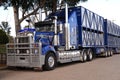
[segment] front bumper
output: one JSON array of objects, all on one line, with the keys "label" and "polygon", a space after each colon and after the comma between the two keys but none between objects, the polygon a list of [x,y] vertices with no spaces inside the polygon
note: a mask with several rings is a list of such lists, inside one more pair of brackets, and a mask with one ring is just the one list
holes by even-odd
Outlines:
[{"label": "front bumper", "polygon": [[18,43],[10,44],[11,43],[7,44],[7,66],[22,67],[36,68],[40,67],[39,68],[43,67],[41,66],[44,65],[44,59],[45,59],[44,55],[41,54],[41,45],[43,44],[39,43]]}]

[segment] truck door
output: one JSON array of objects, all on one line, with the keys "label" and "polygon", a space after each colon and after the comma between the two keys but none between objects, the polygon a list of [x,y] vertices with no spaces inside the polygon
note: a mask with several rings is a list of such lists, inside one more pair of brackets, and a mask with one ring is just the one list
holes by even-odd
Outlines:
[{"label": "truck door", "polygon": [[76,26],[72,27],[70,29],[70,44],[73,48],[74,47],[77,45],[77,33],[76,29],[77,31]]}]

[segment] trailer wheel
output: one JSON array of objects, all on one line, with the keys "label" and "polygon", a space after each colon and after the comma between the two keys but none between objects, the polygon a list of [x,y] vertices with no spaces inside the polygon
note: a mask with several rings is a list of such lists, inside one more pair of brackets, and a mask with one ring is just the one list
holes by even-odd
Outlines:
[{"label": "trailer wheel", "polygon": [[93,53],[91,49],[90,48],[87,52],[87,60],[90,61],[93,59]]},{"label": "trailer wheel", "polygon": [[105,51],[104,55],[105,53],[105,57],[108,57],[108,51]]},{"label": "trailer wheel", "polygon": [[113,51],[111,50],[110,52],[110,56],[112,56],[113,55]]},{"label": "trailer wheel", "polygon": [[48,53],[46,56],[45,61],[45,65],[43,67],[44,70],[51,70],[55,69],[57,61],[55,55],[52,53]]}]

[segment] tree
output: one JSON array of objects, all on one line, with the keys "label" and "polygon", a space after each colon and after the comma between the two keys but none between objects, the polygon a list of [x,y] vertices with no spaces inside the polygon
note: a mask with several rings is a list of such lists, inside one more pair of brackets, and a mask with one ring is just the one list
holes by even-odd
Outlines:
[{"label": "tree", "polygon": [[[40,1],[41,1],[42,3],[41,4],[44,2],[44,1],[42,2],[43,1],[41,0],[1,0],[0,3],[0,5],[5,7],[5,9],[8,7],[12,6],[13,7],[14,15],[15,24],[16,34],[18,33],[18,32],[21,28],[20,24],[21,24],[23,20],[24,20],[30,16],[36,13],[42,5],[40,7],[39,5]],[[20,14],[19,15],[20,8],[22,13],[22,18],[19,18]],[[31,10],[31,12],[29,13],[26,12],[29,10]],[[35,8],[34,7],[33,9],[34,5],[38,6]]]},{"label": "tree", "polygon": [[0,30],[0,44],[5,44],[9,42],[9,39],[5,32],[2,30]]},{"label": "tree", "polygon": [[8,22],[3,21],[2,23],[1,21],[0,29],[1,29],[9,35],[10,35],[11,30],[10,32],[11,27],[9,26]]},{"label": "tree", "polygon": [[5,53],[6,51],[6,45],[5,44],[9,42],[8,34],[7,36],[6,33],[2,30],[0,28],[0,53]]},{"label": "tree", "polygon": [[56,11],[58,6],[60,5],[61,7],[65,5],[63,4],[66,2],[69,4],[67,5],[74,6],[81,1],[82,2],[86,2],[88,0],[46,0],[45,7],[49,9],[53,12],[55,12]]},{"label": "tree", "polygon": [[[60,5],[61,4],[64,4],[65,1],[67,1],[68,4],[74,6],[75,5],[80,1],[85,2],[83,1],[87,1],[88,0],[0,0],[0,6],[4,6],[5,8],[5,9],[10,6],[14,7],[13,8],[14,14],[15,25],[16,33],[17,35],[17,32],[21,29],[20,25],[22,22],[24,20],[32,15],[38,14],[37,13],[37,12],[41,7],[41,9],[45,9],[46,10],[44,11],[49,10],[53,12],[55,12],[57,9],[57,5],[59,5],[59,1],[61,1]],[[19,12],[20,8],[22,13],[22,18],[19,18],[19,14],[20,16]]]}]

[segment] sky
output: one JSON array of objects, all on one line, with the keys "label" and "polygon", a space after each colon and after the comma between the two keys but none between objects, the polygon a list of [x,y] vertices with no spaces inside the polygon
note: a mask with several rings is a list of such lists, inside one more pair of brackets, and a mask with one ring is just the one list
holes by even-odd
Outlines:
[{"label": "sky", "polygon": [[119,25],[120,25],[120,0],[87,0],[89,1],[85,3],[81,3],[77,5],[81,5],[90,10],[100,15],[100,16],[104,16],[103,17],[108,19],[114,22]]},{"label": "sky", "polygon": [[[78,5],[78,6],[82,6],[100,15],[100,16],[104,16],[103,17],[108,19],[119,25],[120,25],[120,0],[88,0],[88,1],[84,3],[80,2]],[[4,10],[4,8],[2,7],[0,7],[0,22],[3,21],[8,21],[11,28],[12,28],[11,31],[11,35],[14,36],[15,36],[15,32],[14,21],[14,17],[12,8],[8,8],[8,10]],[[23,26],[26,24],[24,23],[21,25]]]}]

